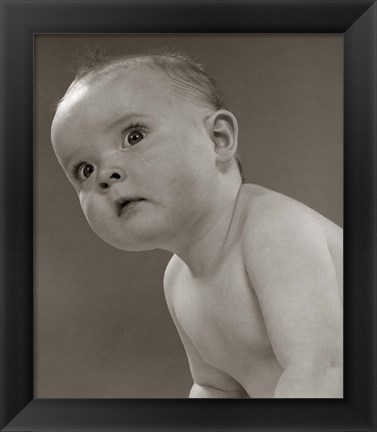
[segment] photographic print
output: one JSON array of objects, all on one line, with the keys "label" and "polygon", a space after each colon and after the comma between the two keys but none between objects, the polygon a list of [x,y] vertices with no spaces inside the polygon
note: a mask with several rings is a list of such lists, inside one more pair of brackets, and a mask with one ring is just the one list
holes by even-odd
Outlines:
[{"label": "photographic print", "polygon": [[40,34],[35,36],[34,68],[35,102],[34,167],[34,271],[34,390],[36,398],[327,398],[343,399],[343,34],[168,34],[58,35]]}]

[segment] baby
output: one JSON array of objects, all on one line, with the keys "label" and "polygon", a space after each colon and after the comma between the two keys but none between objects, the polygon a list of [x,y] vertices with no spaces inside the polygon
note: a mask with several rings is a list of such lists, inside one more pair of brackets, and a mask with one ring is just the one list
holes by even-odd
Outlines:
[{"label": "baby", "polygon": [[60,102],[52,126],[52,143],[59,162],[77,192],[84,214],[95,233],[108,243],[122,250],[137,251],[161,248],[174,253],[165,272],[164,287],[167,304],[186,351],[194,384],[188,396],[195,398],[343,398],[342,305],[342,229],[307,206],[281,194],[253,184],[244,184],[237,152],[238,126],[235,116],[227,109],[215,84],[202,67],[184,56],[167,54],[123,57],[105,62],[79,73]]}]

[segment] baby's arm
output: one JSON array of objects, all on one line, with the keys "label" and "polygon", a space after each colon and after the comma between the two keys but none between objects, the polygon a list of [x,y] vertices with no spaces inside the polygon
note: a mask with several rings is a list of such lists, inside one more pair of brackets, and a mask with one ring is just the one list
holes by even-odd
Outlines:
[{"label": "baby's arm", "polygon": [[249,397],[241,386],[231,378],[217,369],[210,366],[203,360],[195,347],[175,316],[174,310],[173,308],[170,312],[182,341],[187,355],[191,373],[194,383],[189,394],[189,398],[247,398]]},{"label": "baby's arm", "polygon": [[242,387],[237,382],[227,375],[217,369],[210,366],[202,359],[198,351],[189,337],[181,325],[175,313],[174,304],[174,298],[175,290],[179,288],[179,280],[174,264],[175,257],[173,257],[166,270],[164,280],[164,289],[168,307],[176,327],[184,346],[188,359],[190,369],[194,383],[189,394],[189,398],[250,398]]},{"label": "baby's arm", "polygon": [[274,209],[256,230],[249,230],[245,251],[248,272],[259,300],[272,347],[283,371],[275,391],[275,398],[341,398],[343,377],[342,366],[342,309],[334,266],[329,251],[326,238],[318,221],[310,212],[295,207],[281,210]]},{"label": "baby's arm", "polygon": [[184,346],[187,355],[191,373],[194,383],[189,394],[189,398],[247,398],[249,397],[241,386],[227,375],[205,363],[189,338],[187,334],[180,325],[176,317],[173,308],[170,312]]},{"label": "baby's arm", "polygon": [[228,398],[226,399],[233,398],[249,398],[249,397],[244,390],[236,391],[219,390],[209,386],[201,385],[194,383],[194,384],[190,391],[189,398]]}]

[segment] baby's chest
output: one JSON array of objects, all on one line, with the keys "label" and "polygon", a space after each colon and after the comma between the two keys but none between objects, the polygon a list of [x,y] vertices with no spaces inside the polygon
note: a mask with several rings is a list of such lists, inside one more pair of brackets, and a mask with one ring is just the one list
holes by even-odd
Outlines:
[{"label": "baby's chest", "polygon": [[260,358],[270,351],[270,346],[260,306],[254,290],[246,273],[241,266],[232,272],[229,268],[219,272],[212,278],[199,282],[190,282],[188,287],[183,287],[177,299],[175,307],[177,318],[205,362],[224,371],[228,368],[244,368],[243,362],[247,361],[249,365],[253,356]]}]

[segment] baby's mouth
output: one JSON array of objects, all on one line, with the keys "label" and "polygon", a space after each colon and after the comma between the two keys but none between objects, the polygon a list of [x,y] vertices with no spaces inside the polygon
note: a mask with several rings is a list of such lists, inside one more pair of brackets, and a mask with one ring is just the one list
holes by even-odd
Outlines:
[{"label": "baby's mouth", "polygon": [[123,214],[122,213],[128,209],[130,209],[136,205],[139,202],[145,200],[142,198],[132,198],[128,199],[122,199],[118,200],[116,204],[118,211],[119,216]]}]

